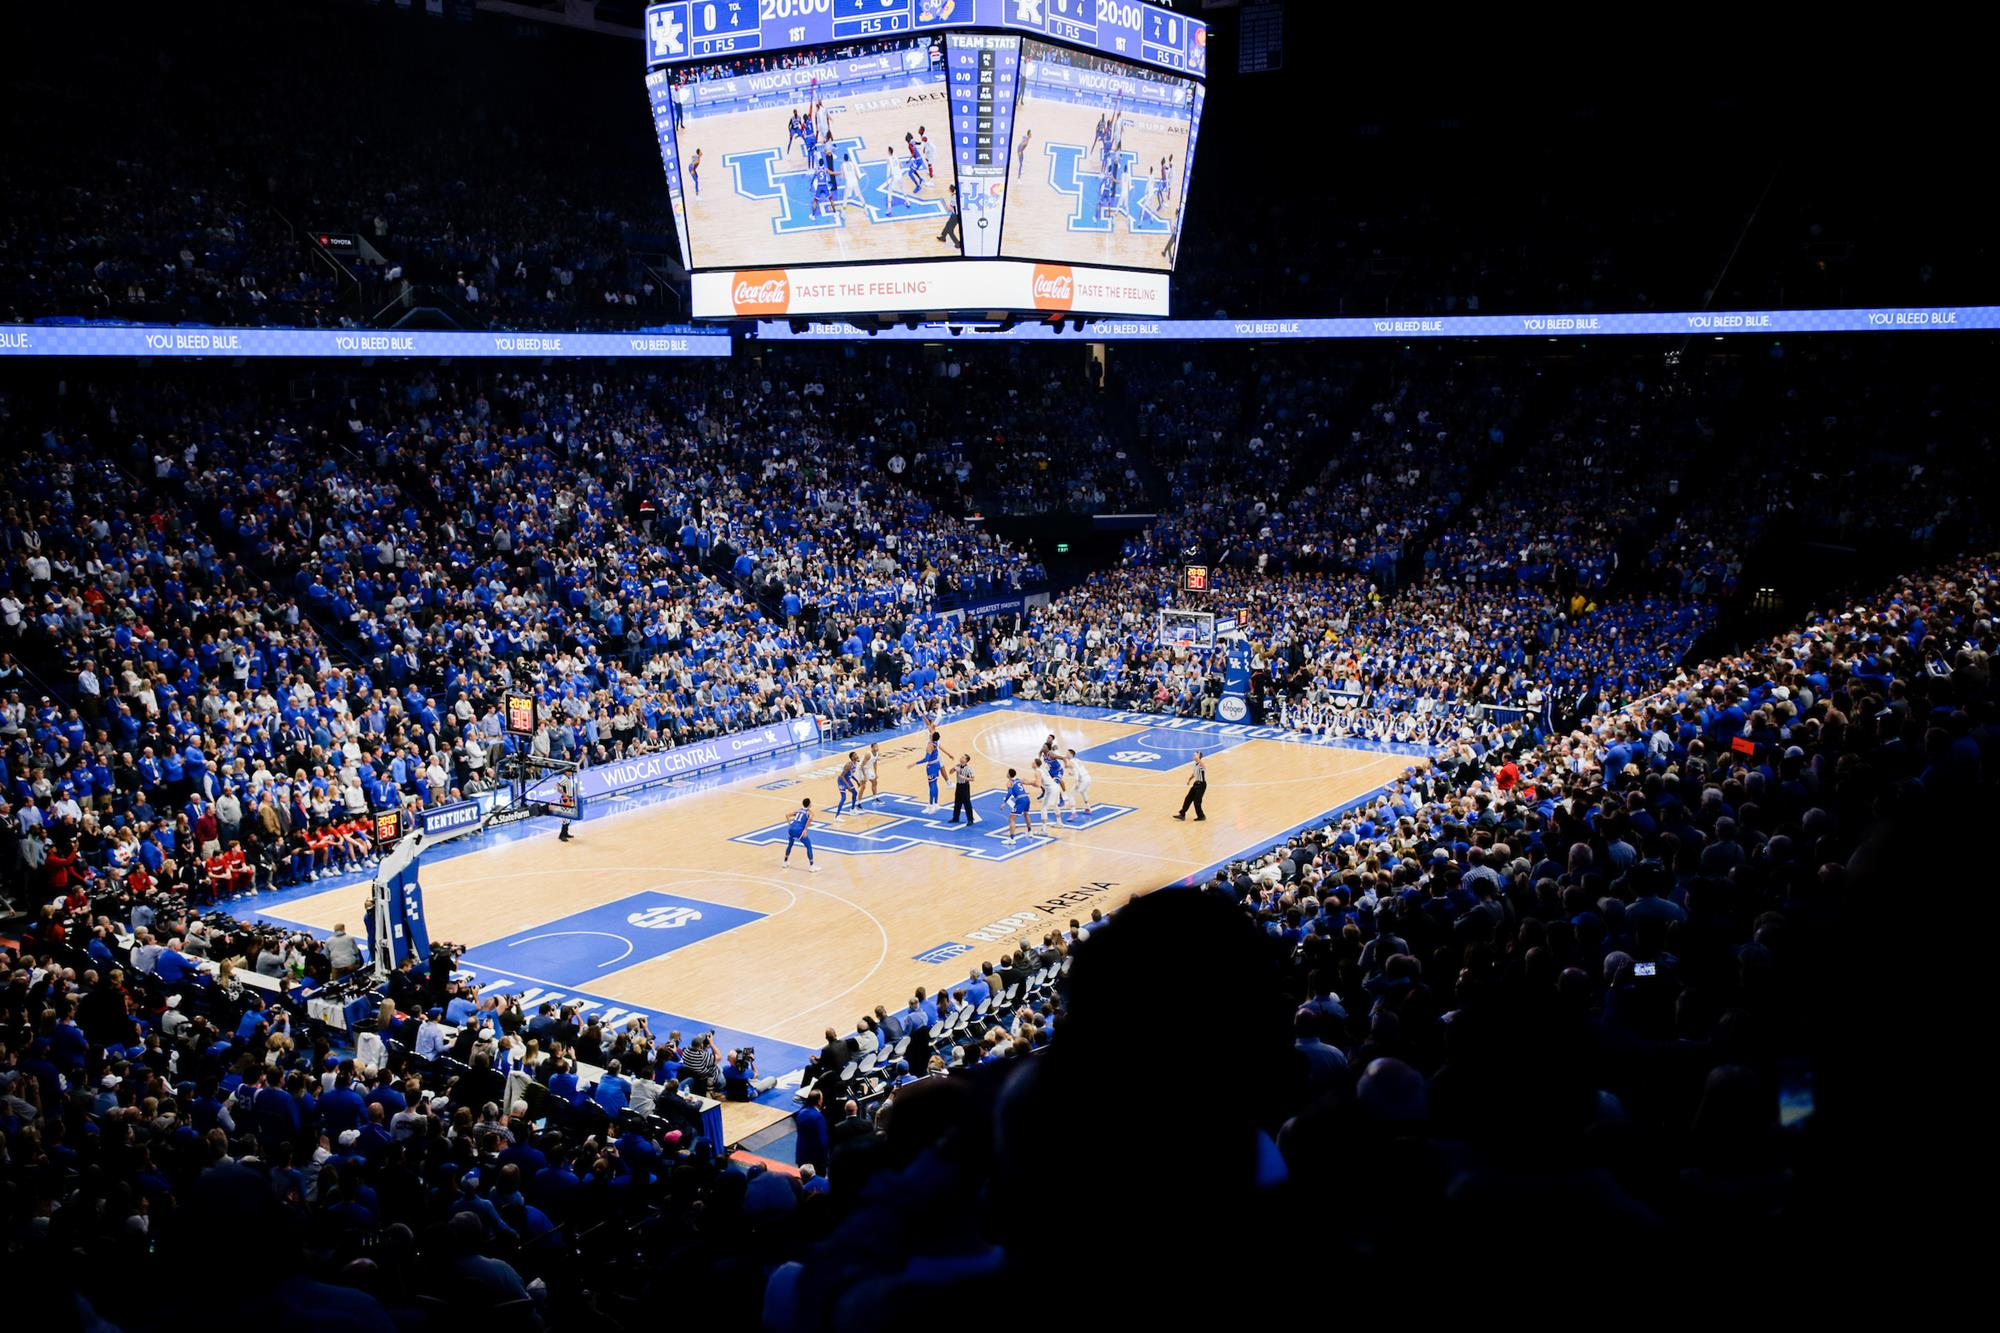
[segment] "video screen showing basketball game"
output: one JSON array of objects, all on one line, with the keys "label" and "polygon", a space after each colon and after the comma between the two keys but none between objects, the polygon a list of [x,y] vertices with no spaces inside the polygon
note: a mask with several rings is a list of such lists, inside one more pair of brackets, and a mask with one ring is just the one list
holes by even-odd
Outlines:
[{"label": "video screen showing basketball game", "polygon": [[701,269],[958,257],[957,229],[946,230],[956,186],[942,38],[884,41],[863,52],[830,59],[810,51],[785,53],[783,68],[750,68],[763,58],[686,67],[675,72],[673,131],[692,267]]},{"label": "video screen showing basketball game", "polygon": [[1011,130],[1014,140],[1001,247],[1004,257],[1161,270],[1172,269],[1176,233],[1191,166],[1190,126],[1196,88],[1192,81],[1028,39],[1022,43],[1018,89]]}]

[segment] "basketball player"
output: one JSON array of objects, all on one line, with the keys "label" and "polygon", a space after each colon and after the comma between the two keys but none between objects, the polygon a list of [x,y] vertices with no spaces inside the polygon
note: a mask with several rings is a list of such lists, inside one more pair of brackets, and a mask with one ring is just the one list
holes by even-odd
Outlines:
[{"label": "basketball player", "polygon": [[859,799],[855,794],[858,788],[856,775],[859,767],[859,752],[850,752],[837,780],[839,799],[834,818],[838,819],[843,817],[851,798],[858,814]]},{"label": "basketball player", "polygon": [[1010,846],[1015,844],[1014,831],[1017,817],[1026,836],[1033,836],[1029,795],[1016,770],[1011,767],[1008,771],[1008,784],[1005,797],[1008,819],[1005,841]]},{"label": "basketball player", "polygon": [[862,192],[861,167],[851,147],[844,154],[842,171],[840,175],[841,188],[840,205],[843,209],[851,206],[866,207],[866,200]]},{"label": "basketball player", "polygon": [[[1046,755],[1045,766],[1049,782],[1056,788],[1056,804],[1059,809],[1067,803],[1067,787],[1065,779],[1065,765],[1061,750],[1052,747]],[[1068,823],[1068,811],[1062,810],[1063,822]]]},{"label": "basketball player", "polygon": [[892,215],[896,205],[900,200],[914,207],[914,191],[903,183],[902,175],[896,170],[895,151],[892,145],[884,149],[889,159],[889,175],[884,187],[886,198],[885,215]]},{"label": "basketball player", "polygon": [[862,756],[859,775],[860,787],[860,796],[855,803],[858,810],[859,800],[871,796],[879,796],[879,778],[878,774],[879,754],[878,744],[871,743],[866,754]]},{"label": "basketball player", "polygon": [[934,812],[938,806],[938,795],[943,759],[939,743],[940,735],[934,730],[930,734],[927,748],[923,756],[909,767],[924,767],[928,784],[929,803],[926,808],[927,812]]},{"label": "basketball player", "polygon": [[931,146],[925,127],[920,125],[917,132],[918,142],[927,178],[934,179],[935,173]]},{"label": "basketball player", "polygon": [[697,148],[689,164],[689,175],[694,187],[696,195],[700,196],[699,172],[702,156],[702,150]]},{"label": "basketball player", "polygon": [[824,213],[830,217],[835,211],[835,193],[832,173],[823,162],[814,168],[812,179],[810,217],[816,219]]},{"label": "basketball player", "polygon": [[1052,778],[1042,757],[1038,756],[1034,763],[1037,786],[1035,796],[1041,809],[1043,833],[1048,836],[1054,836],[1054,821],[1060,795],[1059,785]]},{"label": "basketball player", "polygon": [[[574,808],[576,801],[576,781],[569,773],[559,776],[556,784],[557,804],[565,810]],[[561,826],[559,841],[568,841],[572,840],[570,819],[565,818]]]},{"label": "basketball player", "polygon": [[1173,161],[1171,153],[1162,159],[1154,190],[1154,207],[1157,211],[1165,204],[1170,190]]},{"label": "basketball player", "polygon": [[1032,138],[1032,128],[1025,131],[1016,147],[1015,154],[1015,178],[1019,181],[1024,170],[1028,152]]},{"label": "basketball player", "polygon": [[803,139],[800,114],[796,108],[791,110],[788,128],[788,135],[784,155],[788,157],[793,141]]},{"label": "basketball player", "polygon": [[924,160],[921,148],[912,133],[906,131],[905,140],[908,156],[903,168],[908,173],[912,187],[912,194],[921,193],[924,183]]},{"label": "basketball player", "polygon": [[813,110],[809,109],[801,127],[801,134],[806,164],[810,167],[814,162],[817,148],[818,128]]},{"label": "basketball player", "polygon": [[788,865],[794,844],[802,844],[806,853],[809,872],[816,873],[816,864],[814,860],[814,851],[809,831],[813,820],[810,796],[802,799],[800,808],[792,814],[788,827],[788,840],[783,862]]},{"label": "basketball player", "polygon": [[834,176],[823,162],[812,168],[812,212],[807,215],[816,218],[823,212],[828,216],[834,215]]},{"label": "basketball player", "polygon": [[1086,816],[1090,815],[1093,809],[1090,797],[1091,783],[1091,775],[1083,762],[1078,758],[1076,750],[1072,748],[1067,751],[1068,775],[1082,814]]}]

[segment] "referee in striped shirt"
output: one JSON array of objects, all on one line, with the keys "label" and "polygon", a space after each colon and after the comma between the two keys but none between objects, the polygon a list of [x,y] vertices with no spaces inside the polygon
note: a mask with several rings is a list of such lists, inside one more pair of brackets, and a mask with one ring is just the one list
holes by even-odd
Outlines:
[{"label": "referee in striped shirt", "polygon": [[1205,820],[1202,802],[1207,787],[1206,768],[1203,752],[1195,751],[1187,792],[1180,810],[1173,818],[1184,821],[1190,805],[1194,810],[1197,823]]},{"label": "referee in striped shirt", "polygon": [[951,824],[957,824],[962,809],[968,827],[978,823],[973,814],[972,799],[972,785],[974,776],[969,753],[958,758],[954,768],[954,797]]}]

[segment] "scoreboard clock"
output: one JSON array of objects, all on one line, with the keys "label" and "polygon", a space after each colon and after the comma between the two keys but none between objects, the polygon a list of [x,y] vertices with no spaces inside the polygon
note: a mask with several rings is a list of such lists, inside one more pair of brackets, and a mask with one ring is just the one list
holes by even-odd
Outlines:
[{"label": "scoreboard clock", "polygon": [[373,816],[373,828],[375,841],[380,846],[387,846],[397,841],[402,833],[402,813],[400,809],[393,808],[376,812]]},{"label": "scoreboard clock", "polygon": [[535,733],[537,725],[537,702],[534,694],[522,692],[510,692],[506,695],[504,709],[505,729],[509,734],[521,737],[530,737]]},{"label": "scoreboard clock", "polygon": [[1210,590],[1210,567],[1199,564],[1188,564],[1183,567],[1182,586],[1183,591],[1191,593],[1204,593]]}]

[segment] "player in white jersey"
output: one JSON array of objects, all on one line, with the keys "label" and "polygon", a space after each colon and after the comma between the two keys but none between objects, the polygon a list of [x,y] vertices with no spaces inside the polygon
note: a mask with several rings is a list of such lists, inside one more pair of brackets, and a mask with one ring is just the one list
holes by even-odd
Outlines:
[{"label": "player in white jersey", "polygon": [[870,796],[879,796],[879,787],[878,764],[879,760],[878,745],[872,743],[862,758],[860,768],[860,799],[865,799]]},{"label": "player in white jersey", "polygon": [[886,201],[884,211],[886,215],[893,215],[894,209],[900,200],[914,209],[917,201],[914,186],[907,174],[897,163],[895,150],[892,146],[886,149],[889,171],[888,178],[884,186]]},{"label": "player in white jersey", "polygon": [[847,207],[866,207],[866,199],[863,193],[861,177],[861,165],[851,147],[844,154],[843,165],[840,173],[841,189],[840,205],[843,209]]},{"label": "player in white jersey", "polygon": [[1052,746],[1045,754],[1043,761],[1046,774],[1057,790],[1056,803],[1061,810],[1063,822],[1068,823],[1069,815],[1067,807],[1069,803],[1068,790],[1069,786],[1064,755],[1060,749]]},{"label": "player in white jersey", "polygon": [[1087,816],[1093,811],[1090,797],[1091,777],[1089,770],[1078,757],[1075,749],[1067,750],[1067,777],[1081,813]]},{"label": "player in white jersey", "polygon": [[1034,779],[1037,785],[1036,796],[1041,812],[1043,834],[1053,837],[1060,796],[1060,784],[1054,778],[1039,755],[1034,762]]}]

